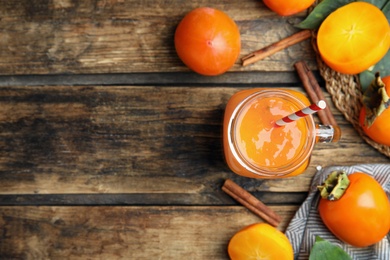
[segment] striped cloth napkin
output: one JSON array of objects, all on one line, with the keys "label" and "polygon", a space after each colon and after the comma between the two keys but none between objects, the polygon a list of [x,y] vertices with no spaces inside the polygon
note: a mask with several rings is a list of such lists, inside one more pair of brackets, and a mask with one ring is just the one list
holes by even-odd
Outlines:
[{"label": "striped cloth napkin", "polygon": [[317,185],[321,184],[332,171],[339,170],[344,170],[349,174],[355,172],[363,172],[371,175],[381,184],[390,199],[390,164],[362,164],[353,166],[333,166],[324,168],[318,167],[319,169],[313,178],[308,196],[291,221],[285,233],[293,245],[295,260],[304,260],[309,259],[310,251],[315,241],[315,237],[319,236],[342,248],[355,260],[390,260],[390,234],[375,245],[364,248],[359,248],[351,246],[338,240],[324,225],[317,211],[317,207],[320,196],[317,190]]}]

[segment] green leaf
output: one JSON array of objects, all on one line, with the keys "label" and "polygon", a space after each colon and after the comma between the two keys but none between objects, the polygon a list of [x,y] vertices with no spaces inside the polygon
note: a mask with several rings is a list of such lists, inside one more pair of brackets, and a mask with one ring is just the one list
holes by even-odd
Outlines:
[{"label": "green leaf", "polygon": [[382,7],[384,8],[381,8],[382,11],[385,15],[388,21],[390,21],[390,1],[388,0],[387,0],[384,6]]},{"label": "green leaf", "polygon": [[338,8],[342,6],[351,2],[355,2],[352,0],[324,0],[320,3],[319,3],[307,17],[307,18],[296,26],[302,29],[317,29],[329,14],[336,10]]},{"label": "green leaf", "polygon": [[341,248],[335,245],[334,245],[328,241],[321,238],[321,237],[317,236],[313,247],[310,254],[309,260],[336,260],[334,259],[341,260],[352,260],[352,258]]},{"label": "green leaf", "polygon": [[359,0],[362,1],[367,2],[372,4],[376,6],[380,9],[382,9],[388,1],[389,0]]},{"label": "green leaf", "polygon": [[370,84],[375,78],[375,73],[369,70],[366,70],[359,74],[359,79],[362,90],[362,92],[365,92]]},{"label": "green leaf", "polygon": [[382,77],[384,77],[390,75],[390,51],[388,51],[386,55],[376,64],[368,70],[365,71],[359,74],[359,78],[360,84],[362,88],[362,92],[366,91],[366,90],[370,84],[375,78],[375,73],[379,72]]}]

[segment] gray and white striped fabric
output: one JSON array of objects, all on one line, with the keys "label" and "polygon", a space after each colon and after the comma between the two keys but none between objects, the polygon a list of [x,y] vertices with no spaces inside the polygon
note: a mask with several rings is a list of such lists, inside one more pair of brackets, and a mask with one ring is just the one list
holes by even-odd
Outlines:
[{"label": "gray and white striped fabric", "polygon": [[390,164],[363,164],[351,166],[334,166],[323,168],[319,168],[312,181],[308,197],[299,209],[287,228],[286,234],[293,246],[295,260],[305,260],[309,258],[310,251],[317,235],[344,249],[354,260],[390,260],[390,234],[375,245],[364,248],[358,248],[345,244],[332,235],[328,229],[324,225],[318,213],[317,208],[319,198],[319,192],[317,192],[317,185],[321,184],[332,171],[337,170],[344,170],[349,174],[355,172],[363,172],[369,174],[375,178],[382,186],[390,200]]}]

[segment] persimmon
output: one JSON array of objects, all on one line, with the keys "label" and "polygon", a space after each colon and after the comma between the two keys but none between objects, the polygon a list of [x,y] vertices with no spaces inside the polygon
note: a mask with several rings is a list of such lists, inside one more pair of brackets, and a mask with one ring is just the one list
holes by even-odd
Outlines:
[{"label": "persimmon", "polygon": [[[370,87],[375,89],[370,90],[374,95],[378,95],[378,97],[368,96],[367,91],[363,100],[367,100],[363,106],[360,112],[359,121],[360,125],[367,136],[374,141],[381,144],[385,145],[390,146],[390,109],[386,107],[386,102],[388,107],[390,105],[388,99],[390,96],[390,76],[387,76],[381,79],[378,73],[375,80]],[[373,83],[377,86],[372,86]]]},{"label": "persimmon", "polygon": [[287,16],[291,15],[296,14],[307,9],[313,4],[315,0],[263,0],[264,4],[270,9],[276,13],[282,16]]},{"label": "persimmon", "polygon": [[317,40],[318,50],[322,59],[330,68],[341,73],[348,74],[357,74],[367,69],[382,59],[389,49],[390,43],[390,29],[388,21],[382,11],[373,4],[359,1],[347,4],[337,9],[326,18],[320,26],[317,36]]},{"label": "persimmon", "polygon": [[319,214],[323,222],[332,233],[341,240],[356,247],[364,247],[372,245],[383,239],[390,230],[390,202],[385,192],[380,184],[372,177],[366,173],[356,172],[348,175],[342,171],[336,171],[331,173],[325,184],[320,187],[322,197],[320,200],[318,208]]},{"label": "persimmon", "polygon": [[202,7],[193,10],[184,17],[176,28],[174,40],[176,51],[178,55],[185,65],[199,74],[212,76],[221,74],[227,71],[233,66],[239,55],[241,47],[240,33],[237,24],[227,14],[217,9],[206,7]]},{"label": "persimmon", "polygon": [[228,254],[232,260],[258,259],[277,260],[293,260],[293,251],[292,246],[285,234],[267,223],[255,223],[244,228],[236,233],[231,239],[228,246]]}]

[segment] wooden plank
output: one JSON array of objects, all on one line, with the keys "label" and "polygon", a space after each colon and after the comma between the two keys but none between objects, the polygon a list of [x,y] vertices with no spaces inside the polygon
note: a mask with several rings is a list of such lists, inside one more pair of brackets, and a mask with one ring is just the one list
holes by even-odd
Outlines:
[{"label": "wooden plank", "polygon": [[[67,0],[48,1],[42,0],[32,0],[12,1],[0,0],[0,74],[5,75],[64,74],[154,72],[169,72],[188,71],[176,54],[173,41],[175,29],[180,20],[191,10],[205,5],[225,11],[237,24],[241,33],[242,48],[240,57],[290,35],[297,31],[295,25],[305,17],[305,13],[287,18],[281,17],[272,12],[263,5],[262,1],[245,0],[241,1],[221,1],[210,3],[174,0],[170,1],[138,0],[123,1],[119,0],[89,0],[80,2]],[[316,66],[310,41],[306,41],[276,54],[254,65],[243,68],[238,59],[231,71],[292,71],[294,62],[302,59],[307,61],[312,68]]]},{"label": "wooden plank", "polygon": [[[2,240],[0,244],[0,259],[151,259],[228,259],[227,246],[230,239],[238,230],[252,223],[262,222],[262,220],[242,207],[233,207],[0,207],[0,224],[2,228]],[[279,206],[272,208],[284,218],[279,228],[283,232],[297,209],[293,206]]]},{"label": "wooden plank", "polygon": [[[226,86],[248,84],[255,85],[271,86],[276,84],[291,85],[299,85],[301,82],[295,71],[283,72],[267,72],[259,71],[255,72],[247,71],[245,72],[228,72],[222,75],[215,77],[207,77],[191,72],[155,73],[133,73],[127,74],[123,73],[107,74],[84,74],[38,75],[0,75],[0,86],[44,86],[48,85],[52,86],[57,85],[63,86],[84,85],[122,85],[126,86],[135,85],[142,85],[157,86],[166,85],[170,86],[174,85],[179,86],[208,86],[215,85]],[[316,71],[318,82],[324,82]]]},{"label": "wooden plank", "polygon": [[[22,194],[0,195],[0,206],[53,206],[73,206],[77,205],[85,206],[110,205],[108,206],[141,205],[193,205],[203,206],[208,205],[221,205],[225,206],[232,205],[241,205],[223,191],[217,189],[209,192],[193,193],[132,193],[120,194],[116,193],[94,194]],[[267,205],[299,205],[307,198],[307,192],[265,192],[263,191],[257,192],[256,191],[251,193]]]},{"label": "wooden plank", "polygon": [[[229,170],[224,161],[221,143],[221,125],[225,106],[231,95],[244,88],[228,87],[205,87],[89,86],[48,86],[44,87],[0,87],[0,172],[1,176],[0,194],[92,194],[96,193],[215,194],[209,201],[218,201],[221,182],[229,177],[252,192],[270,191],[275,192],[307,192],[316,166],[339,165],[346,165],[370,162],[388,162],[388,158],[380,154],[361,140],[355,131],[333,107],[338,123],[342,128],[343,136],[339,144],[317,145],[312,157],[311,164],[306,173],[295,178],[279,180],[253,180],[235,175]],[[183,204],[188,203],[183,196]]]}]

